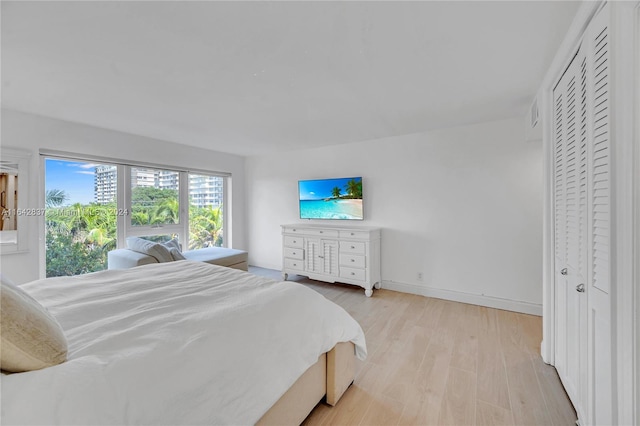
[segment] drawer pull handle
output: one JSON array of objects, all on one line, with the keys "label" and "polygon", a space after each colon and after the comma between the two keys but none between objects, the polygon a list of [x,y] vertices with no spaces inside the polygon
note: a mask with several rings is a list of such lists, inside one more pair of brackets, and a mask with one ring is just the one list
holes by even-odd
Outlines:
[{"label": "drawer pull handle", "polygon": [[352,236],[355,235],[353,232],[349,234]]},{"label": "drawer pull handle", "polygon": [[351,249],[355,249],[355,246],[351,246]]},{"label": "drawer pull handle", "polygon": [[354,260],[352,257],[351,262],[355,262],[355,258]]},{"label": "drawer pull handle", "polygon": [[353,272],[351,272],[351,275],[353,276],[356,274]]},{"label": "drawer pull handle", "polygon": [[320,234],[323,234],[323,231],[319,231]]},{"label": "drawer pull handle", "polygon": [[296,255],[296,252],[293,252],[293,255]]},{"label": "drawer pull handle", "polygon": [[295,244],[298,242],[295,240],[293,240],[293,243]]},{"label": "drawer pull handle", "polygon": [[297,266],[297,263],[292,264],[295,266]]}]

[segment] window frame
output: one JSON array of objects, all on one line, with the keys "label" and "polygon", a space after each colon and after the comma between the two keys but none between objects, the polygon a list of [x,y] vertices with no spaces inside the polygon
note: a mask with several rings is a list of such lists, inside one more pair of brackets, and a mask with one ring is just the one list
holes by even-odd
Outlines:
[{"label": "window frame", "polygon": [[[123,165],[123,185],[124,203],[121,208],[118,204],[118,208],[127,211],[127,215],[122,215],[124,219],[124,238],[121,245],[119,239],[117,242],[117,248],[126,248],[126,238],[134,236],[139,237],[146,237],[177,233],[182,247],[186,247],[185,241],[189,242],[187,234],[185,238],[185,232],[188,234],[189,226],[188,210],[184,208],[188,202],[188,182],[185,188],[185,179],[187,172],[175,170],[170,168],[144,167],[148,169],[177,172],[179,177],[178,190],[179,218],[177,224],[147,225],[133,225],[131,221],[131,215],[133,206],[132,201],[132,170],[135,168],[143,168],[139,166]],[[120,174],[117,181],[120,182]]]},{"label": "window frame", "polygon": [[[117,209],[128,213],[116,216],[116,248],[126,248],[126,238],[133,236],[141,237],[177,233],[182,247],[187,248],[189,243],[189,175],[193,174],[223,178],[222,187],[223,240],[222,247],[231,247],[231,197],[232,173],[188,168],[171,165],[141,162],[58,151],[41,149],[39,153],[41,160],[41,179],[40,202],[43,208],[46,190],[46,159],[56,159],[68,161],[82,161],[116,165],[117,180],[116,203]],[[131,168],[144,168],[171,171],[179,173],[178,197],[179,205],[179,223],[156,226],[131,226],[131,214],[132,210],[131,197]],[[40,273],[41,277],[45,276],[46,266],[45,243],[45,219],[43,214],[40,221]]]},{"label": "window frame", "polygon": [[[222,178],[222,192],[223,196],[222,201],[222,213],[223,217],[222,224],[222,236],[223,240],[222,247],[229,247],[229,244],[231,232],[230,231],[231,217],[228,213],[230,212],[229,208],[230,202],[228,201],[230,192],[229,188],[231,184],[231,175],[226,176],[212,172],[194,171],[188,171],[185,178],[187,189],[187,200],[185,206],[187,210],[186,214],[188,220],[190,215],[189,190],[190,179],[188,175],[195,174],[193,175],[212,177],[218,177]],[[189,223],[187,220],[186,229],[186,241],[182,242],[181,243],[183,247],[188,247],[190,238],[189,233]]]}]

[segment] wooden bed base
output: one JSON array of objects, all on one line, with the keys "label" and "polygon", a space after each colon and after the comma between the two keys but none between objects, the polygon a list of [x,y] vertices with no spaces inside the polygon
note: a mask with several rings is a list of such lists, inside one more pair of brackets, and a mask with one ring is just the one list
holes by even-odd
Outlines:
[{"label": "wooden bed base", "polygon": [[355,349],[352,342],[343,342],[338,344],[330,351],[321,355],[316,363],[309,368],[269,410],[256,424],[261,425],[299,425],[326,394],[326,404],[335,405],[353,381],[355,376]]}]

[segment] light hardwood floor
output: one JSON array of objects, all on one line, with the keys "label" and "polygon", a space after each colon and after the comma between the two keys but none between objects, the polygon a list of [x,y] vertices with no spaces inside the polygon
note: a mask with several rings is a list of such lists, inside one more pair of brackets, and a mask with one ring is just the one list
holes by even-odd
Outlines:
[{"label": "light hardwood floor", "polygon": [[[369,353],[365,362],[358,362],[356,380],[334,408],[320,402],[305,421],[306,425],[575,425],[576,414],[566,395],[554,368],[545,364],[539,354],[542,329],[540,317],[385,290],[375,291],[373,297],[366,298],[362,289],[354,286],[324,283],[294,276],[293,280],[316,290],[348,311],[361,325],[365,333]],[[279,271],[251,267],[250,272],[280,280]]]}]

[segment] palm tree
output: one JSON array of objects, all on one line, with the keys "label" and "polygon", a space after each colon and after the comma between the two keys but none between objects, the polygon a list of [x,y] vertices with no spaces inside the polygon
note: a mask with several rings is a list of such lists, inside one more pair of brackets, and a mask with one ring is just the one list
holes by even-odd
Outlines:
[{"label": "palm tree", "polygon": [[82,220],[84,227],[84,244],[96,244],[104,249],[115,248],[116,234],[116,217],[114,208],[104,205],[92,204],[87,208],[83,209],[81,213]]},{"label": "palm tree", "polygon": [[45,207],[48,208],[58,207],[62,205],[68,198],[68,196],[64,190],[54,189],[46,190],[45,195]]},{"label": "palm tree", "polygon": [[47,229],[52,229],[56,234],[70,231],[61,210],[57,208],[63,204],[68,198],[68,196],[64,190],[55,189],[45,190],[45,205],[46,209],[45,218],[45,225]]},{"label": "palm tree", "polygon": [[148,225],[151,223],[151,219],[149,213],[149,211],[145,210],[141,211],[136,211],[131,214],[131,221],[132,225],[136,225],[141,226]]},{"label": "palm tree", "polygon": [[222,240],[223,234],[223,210],[222,206],[214,207],[210,206],[201,208],[197,208],[193,206],[190,209],[190,218],[189,222],[190,228],[189,248],[194,249],[209,246],[221,246],[223,242]]},{"label": "palm tree", "polygon": [[179,202],[177,198],[173,199],[166,199],[156,208],[152,222],[152,224],[170,224],[179,223]]},{"label": "palm tree", "polygon": [[341,194],[341,189],[338,187],[334,187],[332,190],[332,196],[335,198],[339,198]]},{"label": "palm tree", "polygon": [[347,182],[346,189],[348,194],[353,198],[362,198],[362,185],[361,181],[357,181],[354,179],[352,179]]},{"label": "palm tree", "polygon": [[[47,276],[68,275],[97,271],[106,268],[107,252],[116,247],[116,215],[115,204],[100,205],[96,204],[83,205],[77,202],[71,206],[63,208],[59,207],[47,208],[46,213]],[[52,197],[53,201],[63,197]]]}]

